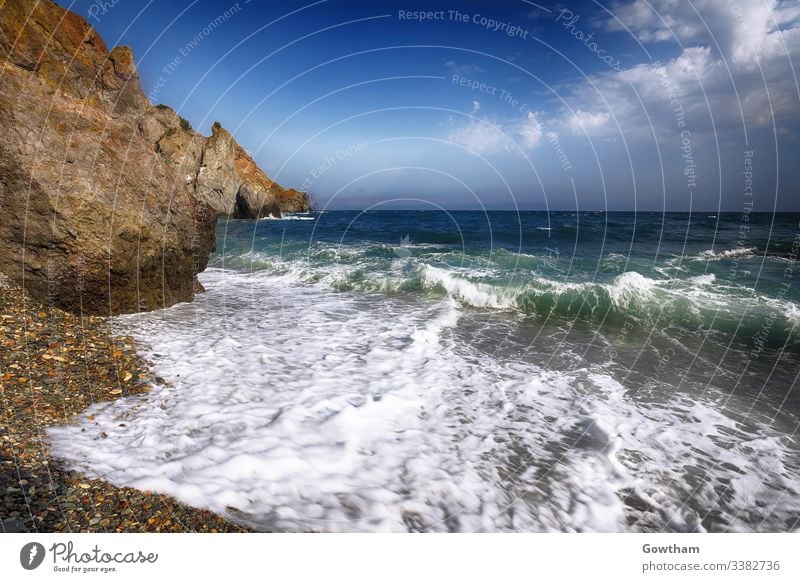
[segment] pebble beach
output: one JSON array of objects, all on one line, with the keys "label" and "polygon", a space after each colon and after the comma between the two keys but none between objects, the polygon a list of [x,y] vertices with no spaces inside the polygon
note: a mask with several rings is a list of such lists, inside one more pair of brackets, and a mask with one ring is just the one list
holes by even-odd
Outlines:
[{"label": "pebble beach", "polygon": [[2,278],[0,284],[0,439],[0,532],[241,532],[247,530],[207,511],[181,504],[168,496],[119,487],[66,470],[50,456],[44,430],[50,426],[70,423],[73,417],[95,403],[146,392],[152,383],[164,381],[149,374],[147,363],[138,356],[132,338],[111,336],[106,318],[78,316],[34,302],[20,289],[10,285]]}]

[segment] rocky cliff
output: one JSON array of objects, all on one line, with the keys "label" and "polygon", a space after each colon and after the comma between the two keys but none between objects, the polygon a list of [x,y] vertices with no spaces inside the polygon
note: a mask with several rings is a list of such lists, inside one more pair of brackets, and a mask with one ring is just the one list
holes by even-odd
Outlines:
[{"label": "rocky cliff", "polygon": [[139,121],[139,130],[147,141],[154,143],[156,150],[194,192],[198,198],[210,204],[217,214],[239,218],[252,219],[270,216],[280,217],[283,212],[303,212],[311,210],[307,194],[291,189],[286,189],[270,179],[226,130],[216,122],[212,128],[212,135],[207,138],[196,132],[169,107],[158,106],[150,109]]},{"label": "rocky cliff", "polygon": [[0,6],[0,129],[3,135],[0,158],[0,271],[27,289],[36,299],[71,310],[95,314],[119,313],[158,308],[191,299],[198,286],[195,275],[204,269],[213,246],[215,218],[220,214],[250,218],[309,209],[306,196],[273,183],[224,129],[216,126],[210,139],[197,134],[172,109],[152,106],[141,89],[131,50],[121,46],[109,51],[95,30],[78,16],[47,0],[5,0]]}]

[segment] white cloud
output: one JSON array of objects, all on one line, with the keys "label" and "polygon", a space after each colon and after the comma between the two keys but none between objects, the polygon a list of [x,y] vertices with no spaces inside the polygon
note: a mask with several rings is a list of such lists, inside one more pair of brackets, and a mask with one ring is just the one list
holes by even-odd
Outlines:
[{"label": "white cloud", "polygon": [[611,116],[608,112],[599,112],[593,113],[580,110],[577,110],[568,117],[567,126],[575,133],[590,132],[594,132],[607,124]]},{"label": "white cloud", "polygon": [[533,148],[539,143],[543,134],[542,126],[537,117],[534,113],[529,112],[524,120],[522,120],[515,129],[515,133],[520,136],[521,145],[526,148]]},{"label": "white cloud", "polygon": [[572,111],[564,108],[553,125],[599,137],[622,133],[627,137],[650,134],[652,125],[658,137],[680,130],[675,109],[680,108],[685,114],[685,122],[694,135],[742,129],[743,124],[749,127],[769,127],[773,123],[796,122],[800,117],[800,97],[789,64],[800,57],[800,3],[772,0],[733,3],[722,0],[693,0],[691,5],[684,0],[635,0],[612,7],[619,21],[608,19],[604,26],[609,30],[624,30],[623,24],[644,43],[678,39],[681,44],[678,56],[661,63],[643,63],[618,72],[609,71],[589,76],[586,81],[573,85],[565,98]]},{"label": "white cloud", "polygon": [[486,117],[482,119],[474,118],[454,128],[448,135],[449,140],[482,155],[501,152],[512,153],[519,153],[520,149],[527,150],[533,149],[539,144],[544,133],[544,128],[535,113],[530,112],[525,116],[519,119],[502,122],[493,121]]},{"label": "white cloud", "polygon": [[738,0],[734,2],[718,0],[634,0],[632,2],[618,3],[612,6],[612,12],[616,18],[609,18],[605,23],[605,29],[612,31],[630,31],[642,42],[677,41],[683,46],[701,45],[713,48],[717,57],[733,61],[736,65],[744,66],[757,57],[762,59],[779,54],[786,54],[786,49],[781,41],[781,31],[791,30],[800,21],[800,6],[796,0]]},{"label": "white cloud", "polygon": [[471,115],[474,115],[480,108],[480,102],[476,100],[472,101],[472,106]]},{"label": "white cloud", "polygon": [[628,3],[619,3],[612,5],[611,10],[614,16],[606,21],[606,28],[611,31],[622,31],[627,30],[634,34],[639,40],[646,43],[671,40],[676,37],[680,39],[687,39],[699,36],[702,30],[701,23],[686,18],[686,13],[691,11],[689,4],[682,0],[683,11],[675,10],[680,8],[674,0],[635,0]]},{"label": "white cloud", "polygon": [[485,154],[494,152],[503,148],[507,141],[500,128],[486,119],[477,119],[473,118],[468,122],[452,130],[448,137],[449,140],[479,154]]}]

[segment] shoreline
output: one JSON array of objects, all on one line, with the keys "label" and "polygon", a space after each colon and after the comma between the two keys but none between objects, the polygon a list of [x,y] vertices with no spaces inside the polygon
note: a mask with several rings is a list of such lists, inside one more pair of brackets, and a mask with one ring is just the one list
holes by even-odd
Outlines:
[{"label": "shoreline", "polygon": [[0,432],[0,532],[244,532],[251,531],[209,511],[185,505],[168,496],[121,487],[66,469],[50,453],[45,433],[47,427],[68,423],[92,404],[147,392],[150,384],[164,381],[151,375],[146,361],[138,355],[132,337],[110,335],[107,318],[76,315],[35,302],[19,288],[9,285],[0,276],[0,403],[3,411]]}]

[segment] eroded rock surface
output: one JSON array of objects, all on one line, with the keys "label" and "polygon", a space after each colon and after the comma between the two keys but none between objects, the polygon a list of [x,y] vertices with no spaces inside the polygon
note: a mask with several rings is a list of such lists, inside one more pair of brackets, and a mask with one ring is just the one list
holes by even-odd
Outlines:
[{"label": "eroded rock surface", "polygon": [[218,214],[249,218],[309,209],[306,194],[284,189],[270,180],[226,131],[217,125],[209,139],[192,130],[171,108],[151,105],[141,89],[132,53],[126,46],[108,50],[99,35],[83,18],[49,1],[7,0],[0,6],[0,129],[4,135],[0,153],[0,270],[41,302],[96,315],[155,309],[191,299],[198,288],[196,274],[204,269],[214,243],[214,225]]}]

